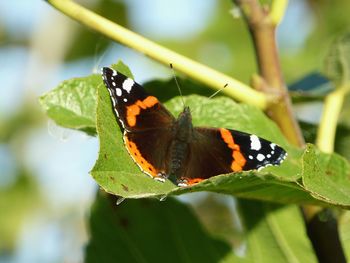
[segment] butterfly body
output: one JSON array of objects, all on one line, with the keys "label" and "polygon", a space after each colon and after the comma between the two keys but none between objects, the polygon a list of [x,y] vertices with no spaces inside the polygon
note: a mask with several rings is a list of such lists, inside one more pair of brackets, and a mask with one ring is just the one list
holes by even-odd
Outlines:
[{"label": "butterfly body", "polygon": [[123,132],[123,137],[125,146],[134,161],[142,171],[157,180],[162,181],[169,178],[179,186],[186,186],[194,184],[216,175],[263,168],[269,165],[279,165],[285,158],[287,154],[280,146],[251,134],[222,128],[193,127],[190,108],[186,106],[176,119],[156,98],[146,93],[142,86],[120,73],[110,68],[104,67],[102,71],[102,76],[110,95],[114,111]]}]

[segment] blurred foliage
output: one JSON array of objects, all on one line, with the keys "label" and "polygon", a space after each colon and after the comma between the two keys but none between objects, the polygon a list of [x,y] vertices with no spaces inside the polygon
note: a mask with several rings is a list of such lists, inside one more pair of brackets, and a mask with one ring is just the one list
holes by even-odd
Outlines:
[{"label": "blurred foliage", "polygon": [[[241,18],[232,18],[232,1],[226,0],[217,1],[217,8],[212,11],[212,17],[203,31],[187,39],[175,40],[157,39],[153,40],[198,61],[208,65],[245,82],[249,82],[251,75],[257,70],[252,43],[246,26]],[[21,150],[21,143],[25,141],[32,127],[39,127],[47,124],[43,120],[43,116],[37,109],[26,105],[10,118],[0,120],[0,141],[14,149],[18,164],[18,179],[10,188],[0,190],[0,250],[12,250],[17,235],[21,225],[40,202],[37,185],[32,174],[23,167],[24,161]],[[347,12],[350,8],[350,1],[346,0],[331,1],[327,0],[310,0],[300,1],[290,0],[289,6],[296,2],[304,2],[308,8],[307,16],[312,20],[312,30],[306,37],[304,44],[295,49],[290,48],[281,44],[281,62],[285,78],[289,82],[301,79],[309,72],[320,72],[324,65],[323,60],[332,41],[341,33],[348,29],[350,22],[350,17]],[[110,41],[80,25],[70,20],[71,25],[75,27],[75,32],[65,51],[65,60],[58,63],[72,62],[90,58],[96,60],[90,64],[95,64],[109,45]],[[129,28],[130,24],[124,1],[102,0],[96,2],[91,9],[101,15]],[[350,101],[349,96],[345,102],[336,139],[335,151],[350,159],[350,117]],[[10,30],[5,23],[0,22],[0,40],[2,44],[24,46],[30,53],[31,43],[35,40],[36,34],[28,35],[29,39],[11,39],[12,35]],[[350,250],[349,225],[349,216],[347,212],[341,223],[341,234],[348,254]],[[97,227],[102,229],[111,242],[115,241],[116,237],[110,234],[116,227],[112,220],[107,222],[113,228],[105,228],[105,218],[99,217],[99,226],[92,224],[92,235]],[[177,93],[175,85],[155,80],[145,86],[153,91],[155,86],[171,89],[170,96],[166,93],[162,99],[167,100]],[[303,124],[302,128],[307,141],[313,142],[315,137],[316,125]],[[245,212],[254,220],[255,212],[263,209],[257,204],[253,209]],[[288,33],[292,38],[298,35],[298,28],[294,26]],[[111,246],[110,251],[114,250],[119,245],[114,243],[106,243],[106,247],[101,247],[102,250]],[[54,34],[55,24],[50,24],[50,20],[44,20],[50,25],[48,35]],[[182,86],[192,86],[191,80],[180,80]],[[286,219],[293,219],[297,213],[293,210]],[[325,95],[321,92],[316,94],[317,99],[321,99]],[[30,105],[37,104],[32,100],[24,102]],[[96,217],[96,204],[91,219]],[[201,234],[207,238],[206,233],[198,227]],[[158,251],[158,247],[152,246],[152,252]],[[125,213],[129,212],[124,208],[117,208]],[[187,208],[179,204],[187,212],[191,213]],[[140,217],[139,211],[133,216]],[[262,231],[262,235],[266,235],[266,231]],[[308,253],[307,249],[300,253]],[[151,13],[153,10],[144,10]],[[310,84],[301,84],[305,87]],[[302,93],[303,98],[308,97]],[[271,221],[265,222],[267,226]],[[265,252],[269,253],[269,247]]]},{"label": "blurred foliage", "polygon": [[41,125],[43,122],[45,117],[43,116],[41,111],[37,105],[33,105],[31,102],[27,101],[23,106],[22,104],[20,109],[19,109],[9,117],[5,116],[0,116],[0,143],[8,143],[17,141],[16,137],[26,136],[30,128]]},{"label": "blurred foliage", "polygon": [[[39,190],[35,179],[30,171],[26,167],[22,150],[23,145],[26,141],[27,137],[32,129],[42,124],[44,117],[35,106],[28,102],[22,106],[19,110],[10,117],[6,118],[3,115],[0,121],[0,144],[9,145],[16,161],[16,167],[14,167],[15,172],[13,180],[10,185],[5,185],[5,187],[0,187],[0,217],[0,251],[10,252],[16,244],[16,240],[23,224],[29,215],[33,213],[40,203],[40,199]],[[0,168],[0,172],[5,173]]]},{"label": "blurred foliage", "polygon": [[37,208],[40,201],[40,197],[38,193],[38,188],[32,175],[23,170],[18,172],[17,177],[14,183],[4,188],[0,188],[0,211],[2,211],[0,214],[0,256],[2,252],[11,252],[15,246],[17,238],[23,224],[26,220],[27,216],[33,212]]},{"label": "blurred foliage", "polygon": [[[336,133],[335,144],[334,150],[341,155],[350,160],[350,128],[347,126],[342,125],[338,125]],[[317,126],[314,124],[309,123],[305,122],[299,122],[300,126],[302,130],[305,141],[310,143],[314,143],[316,138],[317,132]]]},{"label": "blurred foliage", "polygon": [[[276,262],[316,262],[311,246],[304,232],[303,222],[297,207],[293,206],[281,206],[251,201],[240,201],[239,209],[241,213],[244,226],[245,237],[232,246],[223,236],[210,230],[204,229],[200,221],[187,206],[173,198],[168,198],[164,203],[154,199],[128,200],[117,206],[117,197],[105,194],[99,194],[93,206],[90,219],[91,239],[86,249],[86,256],[85,261],[90,263],[99,262],[113,262],[117,260],[121,262],[246,262],[271,262],[272,258]],[[238,210],[228,212],[224,206],[218,213],[221,218],[229,217]],[[209,201],[204,208],[206,212],[211,211],[211,216],[215,211],[215,207]],[[226,227],[221,220],[219,226]]]},{"label": "blurred foliage", "polygon": [[349,129],[350,127],[350,94],[348,93],[345,98],[343,104],[343,105],[339,118],[339,123],[343,125],[346,125]]},{"label": "blurred foliage", "polygon": [[337,85],[344,85],[350,82],[350,32],[346,32],[348,33],[343,34],[335,40],[329,49],[328,55],[326,57],[325,62],[325,66],[324,71],[326,76],[333,80]]},{"label": "blurred foliage", "polygon": [[[304,2],[309,6],[309,12],[304,14],[313,19],[313,24],[312,29],[306,40],[305,45],[301,46],[299,50],[282,50],[281,57],[282,68],[287,81],[294,80],[300,78],[305,74],[316,70],[320,72],[323,68],[323,61],[325,56],[328,51],[331,42],[342,33],[349,29],[350,19],[347,12],[350,8],[350,2],[346,0],[339,0],[335,5],[334,1],[324,0],[309,0]],[[291,36],[298,35],[298,31],[295,26],[295,31],[290,32]]]},{"label": "blurred foliage", "polygon": [[117,197],[105,194],[99,195],[93,206],[90,221],[91,235],[91,239],[86,251],[86,262],[116,262],[116,260],[122,262],[161,262],[179,262],[217,262],[226,254],[231,252],[231,248],[222,241],[209,236],[203,229],[197,219],[186,205],[182,204],[174,199],[170,198],[164,202],[149,199],[137,200],[130,200],[117,206]]},{"label": "blurred foliage", "polygon": [[[71,45],[67,50],[65,61],[70,61],[84,58],[85,57],[93,56],[98,57],[103,56],[103,53],[111,42],[107,39],[90,30],[86,30],[86,28],[79,26],[71,41]],[[122,1],[109,0],[102,0],[94,3],[93,6],[85,6],[92,10],[96,13],[110,20],[118,23],[126,27],[128,27],[125,5]]]},{"label": "blurred foliage", "polygon": [[340,218],[339,223],[340,237],[343,245],[344,251],[348,259],[350,258],[350,211],[345,211],[338,217]]},{"label": "blurred foliage", "polygon": [[323,100],[325,96],[331,92],[334,88],[334,84],[327,78],[319,72],[313,72],[306,75],[301,79],[293,83],[288,86],[289,93],[294,103],[304,102],[306,101]]}]

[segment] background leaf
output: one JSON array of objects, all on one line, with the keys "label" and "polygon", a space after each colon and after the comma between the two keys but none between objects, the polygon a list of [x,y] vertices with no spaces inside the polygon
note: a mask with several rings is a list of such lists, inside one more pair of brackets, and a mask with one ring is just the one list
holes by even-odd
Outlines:
[{"label": "background leaf", "polygon": [[246,262],[317,262],[310,242],[305,234],[305,227],[298,207],[293,205],[289,206],[284,206],[263,202],[249,201],[245,200],[240,202],[240,210],[243,215],[243,220],[245,224],[247,244],[247,258],[241,261]]},{"label": "background leaf", "polygon": [[192,262],[219,262],[227,253],[232,253],[230,247],[224,242],[209,236],[204,230],[198,220],[188,208],[174,199],[170,198],[163,202],[148,199],[136,200],[129,200],[118,206],[115,203],[117,198],[102,193],[97,199],[93,207],[90,222],[90,226],[91,238],[86,250],[86,255],[85,262],[91,263],[96,262]]},{"label": "background leaf", "polygon": [[350,82],[350,32],[348,32],[343,35],[339,37],[334,41],[329,50],[328,56],[326,57],[325,64],[324,73],[332,80],[339,85],[343,85]]},{"label": "background leaf", "polygon": [[[147,199],[126,201],[118,206],[115,203],[118,198],[101,193],[93,205],[90,221],[90,228],[91,238],[86,250],[86,256],[85,261],[89,263],[100,262],[215,262],[271,262],[271,258],[276,262],[316,262],[310,243],[306,236],[300,212],[296,206],[280,206],[267,203],[248,201],[240,201],[240,211],[243,215],[244,237],[240,244],[232,245],[223,239],[218,239],[214,233],[206,231],[188,206],[170,197],[164,202]],[[220,209],[220,213],[224,213],[224,209]],[[208,211],[212,208],[209,203]],[[222,224],[223,229],[228,228]]]},{"label": "background leaf", "polygon": [[56,88],[40,97],[40,101],[41,105],[46,112],[48,116],[58,124],[64,127],[76,129],[84,131],[89,134],[96,134],[95,114],[96,108],[96,86],[103,85],[100,74],[94,74],[89,76],[81,78],[76,78],[64,81]]}]

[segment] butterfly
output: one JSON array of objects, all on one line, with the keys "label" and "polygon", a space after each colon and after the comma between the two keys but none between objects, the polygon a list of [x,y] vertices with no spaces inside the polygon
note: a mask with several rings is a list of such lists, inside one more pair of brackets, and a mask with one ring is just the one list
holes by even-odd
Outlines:
[{"label": "butterfly", "polygon": [[287,154],[283,148],[274,143],[254,135],[239,131],[223,128],[193,127],[190,108],[186,106],[176,119],[162,104],[157,98],[147,93],[143,87],[130,78],[108,67],[103,67],[102,72],[102,78],[109,93],[116,118],[123,132],[124,145],[132,158],[142,171],[156,180],[164,182],[168,178],[179,186],[183,187],[192,185],[214,176],[222,174],[252,170],[258,170],[270,165],[279,165],[286,158]]}]

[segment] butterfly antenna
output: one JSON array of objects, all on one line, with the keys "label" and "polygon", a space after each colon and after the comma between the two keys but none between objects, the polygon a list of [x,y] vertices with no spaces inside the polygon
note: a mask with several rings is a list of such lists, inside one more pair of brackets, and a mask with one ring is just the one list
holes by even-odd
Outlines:
[{"label": "butterfly antenna", "polygon": [[173,76],[175,80],[176,85],[178,89],[181,99],[182,102],[184,107],[185,107],[185,102],[184,104],[183,96],[181,90],[181,89],[177,80],[177,79],[174,68],[173,67],[172,63],[170,63],[170,67],[172,70]]},{"label": "butterfly antenna", "polygon": [[99,50],[101,45],[100,43],[101,39],[96,43],[95,47],[94,58],[94,66],[93,71],[94,73],[98,73],[99,71],[99,66],[102,60],[105,56],[109,50],[107,49],[109,48],[105,49],[105,51],[99,56],[97,56],[98,50]]},{"label": "butterfly antenna", "polygon": [[208,99],[211,99],[219,93],[228,86],[228,83],[226,83],[223,87],[216,91],[210,96],[209,95]]}]

